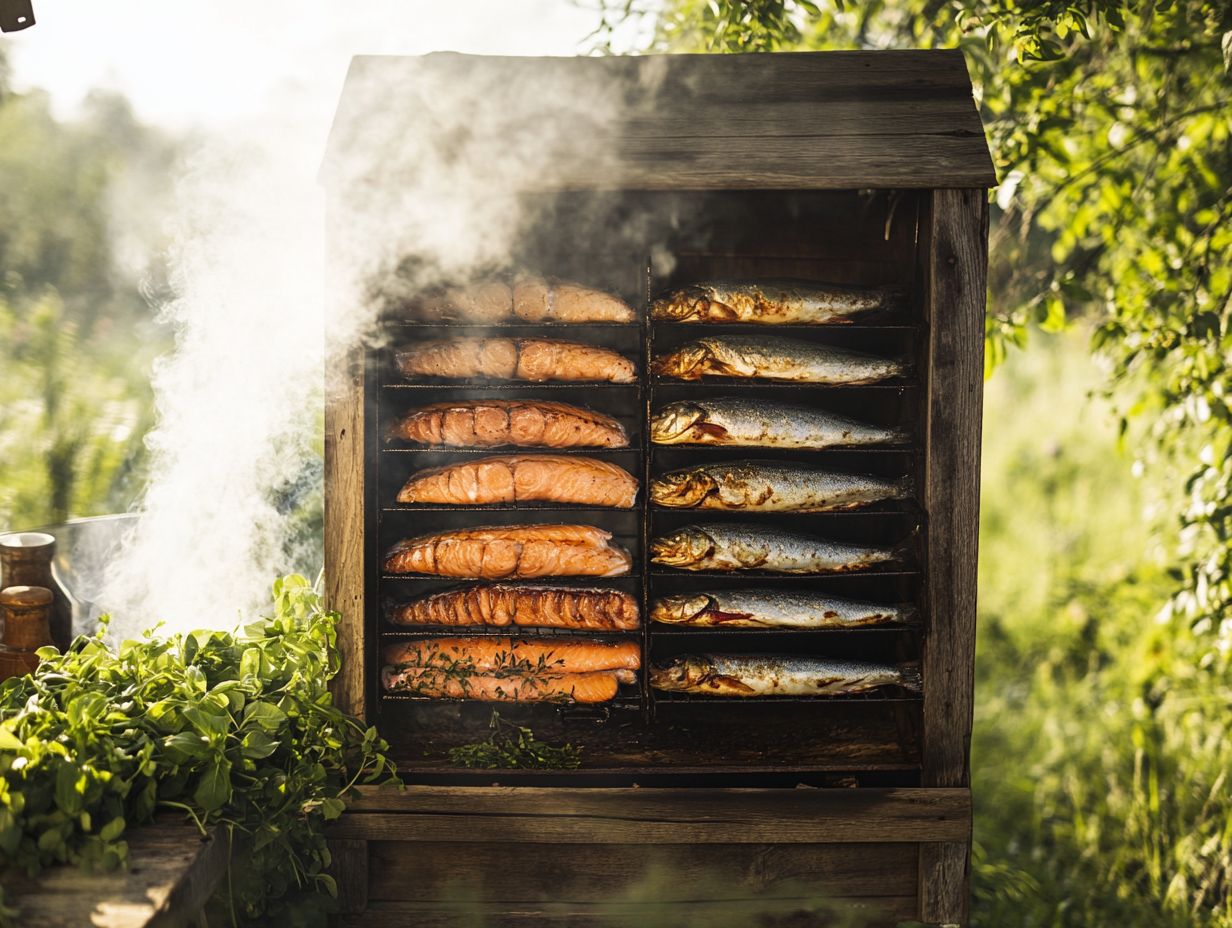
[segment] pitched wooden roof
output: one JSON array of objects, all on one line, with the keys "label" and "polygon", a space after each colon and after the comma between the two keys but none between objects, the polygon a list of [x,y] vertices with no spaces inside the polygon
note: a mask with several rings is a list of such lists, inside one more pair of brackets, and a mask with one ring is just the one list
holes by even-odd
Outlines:
[{"label": "pitched wooden roof", "polygon": [[512,58],[437,53],[421,57],[358,56],[352,61],[330,138],[322,177],[327,183],[345,184],[347,154],[365,152],[412,171],[415,159],[451,159],[454,149],[491,154],[493,159],[533,155],[534,166],[518,182],[528,189],[771,189],[987,187],[997,183],[963,57],[957,50],[932,50],[571,58]]}]

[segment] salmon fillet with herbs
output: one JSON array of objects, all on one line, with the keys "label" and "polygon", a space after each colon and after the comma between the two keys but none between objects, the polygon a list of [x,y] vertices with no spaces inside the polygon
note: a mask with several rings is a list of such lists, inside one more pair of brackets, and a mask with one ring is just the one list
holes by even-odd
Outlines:
[{"label": "salmon fillet with herbs", "polygon": [[567,638],[514,638],[502,636],[475,636],[414,639],[387,646],[383,652],[383,663],[400,667],[435,668],[457,672],[540,674],[578,673],[607,670],[637,670],[641,664],[641,644],[634,640],[602,641]]},{"label": "salmon fillet with herbs", "polygon": [[387,573],[414,573],[479,579],[524,578],[551,576],[620,576],[629,573],[632,561],[628,552],[610,543],[611,534],[593,526],[579,525],[536,524],[481,527],[436,533],[401,541],[389,552],[383,564]]},{"label": "salmon fillet with herbs", "polygon": [[638,489],[638,481],[620,466],[589,457],[560,455],[505,455],[460,462],[417,472],[410,477],[397,496],[398,503],[461,505],[480,505],[523,502],[555,502],[605,507],[632,508]]},{"label": "salmon fillet with herbs", "polygon": [[616,696],[620,682],[635,682],[635,678],[630,679],[627,671],[606,671],[549,675],[507,676],[485,674],[455,675],[439,671],[385,666],[382,671],[382,684],[387,692],[434,698],[505,702],[572,702],[586,704],[608,702]]},{"label": "salmon fillet with herbs", "polygon": [[618,590],[507,585],[475,585],[456,590],[449,590],[396,606],[390,614],[390,622],[403,625],[482,626],[522,626],[601,630],[630,630],[639,627],[639,611],[637,600],[630,594]]},{"label": "salmon fillet with herbs", "polygon": [[627,448],[628,438],[622,425],[616,420],[604,414],[559,402],[531,400],[474,400],[431,404],[412,411],[390,430],[389,437],[435,446],[468,447],[493,447],[505,445],[554,448],[589,447]]}]

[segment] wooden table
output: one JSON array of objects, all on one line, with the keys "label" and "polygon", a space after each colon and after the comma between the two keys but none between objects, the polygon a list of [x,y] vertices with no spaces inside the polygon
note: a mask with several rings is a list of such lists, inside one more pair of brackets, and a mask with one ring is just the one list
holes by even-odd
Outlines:
[{"label": "wooden table", "polygon": [[130,865],[128,870],[91,874],[69,866],[49,868],[32,881],[23,877],[5,877],[6,902],[19,908],[22,928],[182,928],[196,923],[202,908],[227,870],[228,851],[226,834],[213,829],[204,839],[194,826],[176,821],[162,821],[136,829],[128,836]]}]

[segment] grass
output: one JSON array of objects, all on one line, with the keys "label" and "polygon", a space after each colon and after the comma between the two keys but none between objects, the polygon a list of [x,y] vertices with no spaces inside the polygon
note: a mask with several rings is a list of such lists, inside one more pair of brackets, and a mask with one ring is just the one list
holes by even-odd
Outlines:
[{"label": "grass", "polygon": [[1226,664],[1211,660],[1208,644],[1173,620],[1160,617],[1172,585],[1161,565],[1173,526],[1151,514],[1178,510],[1177,490],[1135,478],[1132,458],[1120,447],[1113,411],[1095,394],[1104,376],[1090,359],[1083,332],[1038,338],[1026,352],[1015,355],[988,383],[985,421],[976,714],[972,769],[976,790],[974,926],[1121,926],[1232,926],[1228,891],[1232,862],[1232,803],[1228,783],[1232,752],[1227,722],[1232,695]]}]

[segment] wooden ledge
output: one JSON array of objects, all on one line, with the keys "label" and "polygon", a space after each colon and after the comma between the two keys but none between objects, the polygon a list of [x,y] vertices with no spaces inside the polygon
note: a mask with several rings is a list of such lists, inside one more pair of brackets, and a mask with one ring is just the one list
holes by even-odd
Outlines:
[{"label": "wooden ledge", "polygon": [[694,842],[773,843],[968,842],[971,835],[971,796],[967,788],[820,789],[600,788],[461,787],[412,786],[404,790],[364,788],[331,831],[330,838],[420,842],[470,842],[675,844]]},{"label": "wooden ledge", "polygon": [[229,858],[226,836],[213,829],[204,839],[195,827],[175,820],[138,827],[124,835],[129,845],[130,869],[90,874],[69,866],[50,867],[33,880],[20,876],[6,875],[4,883],[8,903],[20,908],[19,923],[25,928],[65,928],[69,926],[93,926],[97,928],[172,928],[190,923],[204,905],[225,872]]}]

